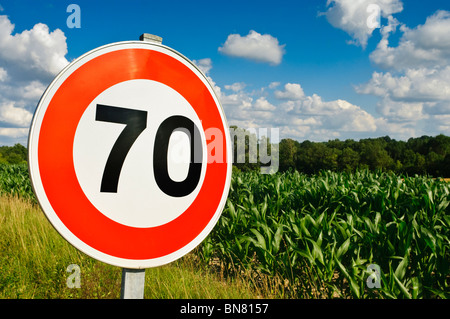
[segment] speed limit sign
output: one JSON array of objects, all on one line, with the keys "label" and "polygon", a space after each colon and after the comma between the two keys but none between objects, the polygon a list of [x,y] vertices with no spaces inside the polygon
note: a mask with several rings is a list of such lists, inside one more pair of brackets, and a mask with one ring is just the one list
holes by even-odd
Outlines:
[{"label": "speed limit sign", "polygon": [[32,121],[28,143],[30,176],[36,196],[46,216],[59,233],[76,248],[98,260],[125,268],[148,268],[168,263],[179,258],[193,249],[208,235],[218,220],[225,204],[229,189],[231,176],[231,147],[228,128],[222,107],[211,85],[203,73],[191,62],[175,50],[157,43],[137,41],[128,41],[110,44],[88,52],[68,65],[51,83],[41,98]]}]

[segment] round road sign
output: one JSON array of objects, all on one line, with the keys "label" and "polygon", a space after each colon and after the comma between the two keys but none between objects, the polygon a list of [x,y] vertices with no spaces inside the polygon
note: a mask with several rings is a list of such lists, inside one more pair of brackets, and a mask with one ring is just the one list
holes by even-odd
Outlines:
[{"label": "round road sign", "polygon": [[157,43],[137,41],[128,41],[106,45],[91,51],[70,63],[50,84],[38,104],[31,126],[28,143],[30,176],[35,193],[46,216],[59,233],[79,250],[103,262],[126,268],[148,268],[168,263],[191,251],[209,234],[220,216],[227,198],[231,176],[231,147],[227,123],[220,103],[205,75],[189,60],[172,49]]}]

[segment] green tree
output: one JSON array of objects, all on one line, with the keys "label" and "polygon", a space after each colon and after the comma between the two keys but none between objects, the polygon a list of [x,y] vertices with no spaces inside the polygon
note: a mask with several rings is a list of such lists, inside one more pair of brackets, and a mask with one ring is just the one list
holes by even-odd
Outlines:
[{"label": "green tree", "polygon": [[312,173],[316,172],[320,170],[335,170],[338,168],[338,164],[339,150],[327,147],[326,143],[313,143],[309,141],[304,141],[301,145],[298,152],[297,159],[297,169],[304,172],[308,173]]},{"label": "green tree", "polygon": [[358,153],[351,148],[347,147],[342,150],[338,160],[339,164],[339,169],[349,171],[354,171],[358,166],[360,159],[360,157]]},{"label": "green tree", "polygon": [[427,154],[426,159],[426,169],[427,173],[432,175],[435,176],[442,176],[442,166],[444,158],[444,156],[436,153],[437,152],[431,151]]},{"label": "green tree", "polygon": [[384,170],[388,169],[392,167],[394,163],[392,159],[384,148],[383,146],[383,142],[378,139],[376,140],[365,140],[361,146],[361,158],[362,162],[368,165],[371,170],[375,170],[379,169]]},{"label": "green tree", "polygon": [[291,139],[282,139],[279,144],[279,169],[281,172],[296,168],[297,154],[299,147],[298,148],[299,143],[298,142]]},{"label": "green tree", "polygon": [[6,161],[8,163],[12,164],[25,163],[27,160],[27,149],[22,145],[18,143],[13,146],[4,146],[0,147],[0,158],[2,158],[2,161]]},{"label": "green tree", "polygon": [[447,153],[442,163],[442,176],[445,178],[450,178],[450,153]]}]

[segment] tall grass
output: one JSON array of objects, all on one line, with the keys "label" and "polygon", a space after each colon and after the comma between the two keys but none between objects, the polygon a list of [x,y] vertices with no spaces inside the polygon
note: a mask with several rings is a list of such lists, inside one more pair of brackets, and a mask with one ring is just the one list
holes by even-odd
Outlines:
[{"label": "tall grass", "polygon": [[[63,239],[49,223],[40,209],[30,201],[10,196],[0,196],[0,299],[7,298],[59,298],[120,298],[122,269],[95,260],[77,250]],[[249,283],[239,278],[233,281],[224,279],[214,274],[197,262],[195,256],[188,255],[171,264],[156,268],[146,269],[145,298],[255,298],[260,297],[259,292],[254,290]],[[81,283],[80,288],[69,288],[66,281],[75,273],[66,271],[71,264],[79,265]]]}]

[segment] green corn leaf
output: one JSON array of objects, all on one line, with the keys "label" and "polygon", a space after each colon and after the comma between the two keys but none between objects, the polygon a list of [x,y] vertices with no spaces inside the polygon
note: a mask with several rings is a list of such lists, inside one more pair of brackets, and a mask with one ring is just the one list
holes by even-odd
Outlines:
[{"label": "green corn leaf", "polygon": [[323,254],[321,249],[319,245],[313,240],[309,238],[308,239],[312,244],[313,245],[312,256],[314,260],[318,260],[322,265],[326,264],[324,262]]},{"label": "green corn leaf", "polygon": [[360,288],[354,279],[350,276],[348,272],[345,268],[339,261],[340,260],[335,259],[335,261],[337,264],[340,270],[350,283],[350,288],[352,292],[356,297],[356,298],[360,298]]},{"label": "green corn leaf", "polygon": [[412,297],[413,299],[417,299],[419,295],[420,290],[419,292],[420,286],[419,279],[417,277],[413,277],[412,279],[411,277],[412,287]]},{"label": "green corn leaf", "polygon": [[252,228],[252,229],[249,230],[255,235],[257,239],[254,243],[256,246],[262,248],[264,250],[266,250],[266,242],[264,238],[258,230]]},{"label": "green corn leaf", "polygon": [[408,265],[408,260],[407,255],[404,256],[402,260],[397,267],[394,273],[395,276],[401,280],[404,278]]},{"label": "green corn leaf", "polygon": [[351,237],[348,238],[348,239],[344,241],[344,242],[338,249],[336,253],[336,258],[340,260],[343,255],[347,252],[350,245],[350,241]]},{"label": "green corn leaf", "polygon": [[409,299],[411,299],[412,298],[408,291],[408,290],[401,282],[395,274],[394,272],[393,277],[394,279],[400,289],[400,290],[405,297]]},{"label": "green corn leaf", "polygon": [[283,225],[279,225],[273,239],[273,245],[274,253],[276,253],[279,251],[280,247],[281,240],[283,235]]}]

